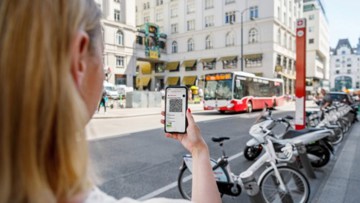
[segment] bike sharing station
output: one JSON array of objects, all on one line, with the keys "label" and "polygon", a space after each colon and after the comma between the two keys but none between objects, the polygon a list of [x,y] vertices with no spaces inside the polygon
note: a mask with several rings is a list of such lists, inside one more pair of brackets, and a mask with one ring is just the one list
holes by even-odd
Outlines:
[{"label": "bike sharing station", "polygon": [[[218,144],[221,149],[222,155],[218,160],[212,159],[211,162],[219,190],[222,195],[228,195],[232,197],[239,196],[243,190],[245,190],[250,202],[255,203],[273,202],[288,203],[301,203],[310,201],[311,186],[321,184],[321,180],[329,170],[325,166],[329,163],[331,155],[335,155],[333,146],[340,144],[355,118],[351,112],[353,108],[344,104],[336,104],[322,112],[325,115],[321,117],[315,117],[307,116],[305,112],[305,103],[306,93],[305,89],[306,65],[306,19],[300,19],[297,21],[296,42],[297,48],[296,52],[297,56],[296,70],[297,74],[296,87],[296,103],[295,119],[290,116],[276,119],[272,117],[271,110],[264,109],[256,121],[254,125],[250,128],[249,133],[253,138],[246,143],[246,147],[244,151],[244,157],[250,161],[255,160],[255,162],[247,169],[238,175],[236,175],[231,171],[228,158],[223,148],[225,141],[231,139],[228,137],[217,137],[211,138],[213,142]],[[187,155],[183,157],[183,163],[178,178],[178,188],[183,198],[187,199],[191,199],[191,191],[192,187],[191,182],[192,160],[191,156]],[[276,135],[272,130],[277,124],[284,124],[287,126],[285,132],[280,135]],[[295,120],[295,128],[293,131],[289,120]],[[257,181],[255,178],[255,172],[261,172]],[[315,171],[319,171],[318,178]],[[250,157],[249,151],[253,153]],[[267,166],[264,171],[263,166]]]}]

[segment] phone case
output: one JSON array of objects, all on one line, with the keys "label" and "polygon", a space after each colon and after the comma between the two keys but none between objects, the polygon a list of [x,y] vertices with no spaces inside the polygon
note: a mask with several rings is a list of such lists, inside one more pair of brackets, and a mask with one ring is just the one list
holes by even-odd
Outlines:
[{"label": "phone case", "polygon": [[[188,121],[186,115],[187,112],[186,112],[188,108],[188,88],[185,86],[168,86],[165,90],[165,118],[164,131],[167,133],[172,133],[185,134],[186,132],[187,127],[188,125]],[[185,98],[186,96],[185,103],[185,131],[183,132],[179,132],[167,131],[166,126],[166,122],[167,106],[167,92],[168,88],[184,88],[185,90]]]}]

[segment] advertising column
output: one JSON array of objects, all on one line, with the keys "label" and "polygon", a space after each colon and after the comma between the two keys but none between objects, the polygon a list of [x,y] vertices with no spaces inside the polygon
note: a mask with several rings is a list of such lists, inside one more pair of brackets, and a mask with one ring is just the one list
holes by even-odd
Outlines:
[{"label": "advertising column", "polygon": [[306,91],[305,87],[306,71],[306,19],[302,18],[297,20],[296,39],[296,72],[295,91],[296,101],[295,124],[295,129],[300,130],[305,128],[305,101]]}]

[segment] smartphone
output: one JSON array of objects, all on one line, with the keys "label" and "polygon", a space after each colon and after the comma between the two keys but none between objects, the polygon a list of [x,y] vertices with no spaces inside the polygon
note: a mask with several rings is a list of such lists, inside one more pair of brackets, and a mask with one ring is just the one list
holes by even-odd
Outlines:
[{"label": "smartphone", "polygon": [[178,133],[182,134],[186,133],[186,129],[188,124],[187,121],[186,114],[188,103],[188,88],[185,86],[170,86],[166,88],[165,93],[165,124],[164,129],[166,133]]}]

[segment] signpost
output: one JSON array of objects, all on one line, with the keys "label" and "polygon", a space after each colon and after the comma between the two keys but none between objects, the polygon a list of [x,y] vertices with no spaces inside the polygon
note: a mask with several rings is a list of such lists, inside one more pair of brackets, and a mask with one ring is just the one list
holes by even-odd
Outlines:
[{"label": "signpost", "polygon": [[296,39],[296,72],[295,91],[296,101],[295,124],[295,129],[300,130],[305,128],[305,102],[306,92],[305,88],[306,70],[306,19],[302,18],[297,20]]}]

